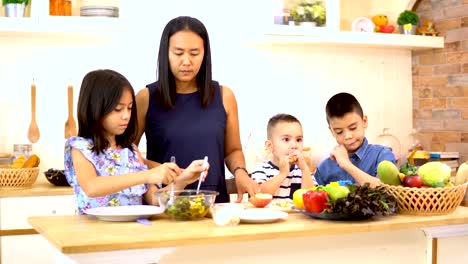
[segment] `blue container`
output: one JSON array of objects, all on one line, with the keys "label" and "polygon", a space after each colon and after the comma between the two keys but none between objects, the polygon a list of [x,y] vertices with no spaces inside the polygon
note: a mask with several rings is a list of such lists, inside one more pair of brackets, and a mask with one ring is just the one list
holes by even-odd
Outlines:
[{"label": "blue container", "polygon": [[349,180],[342,180],[337,182],[340,184],[338,185],[342,186],[346,186],[348,184],[354,184]]}]

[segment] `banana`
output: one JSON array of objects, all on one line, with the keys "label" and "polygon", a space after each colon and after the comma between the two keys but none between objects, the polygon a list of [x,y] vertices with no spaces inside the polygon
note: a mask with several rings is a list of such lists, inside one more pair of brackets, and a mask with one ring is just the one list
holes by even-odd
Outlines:
[{"label": "banana", "polygon": [[23,155],[22,155],[15,159],[11,165],[10,164],[10,168],[29,168],[38,167],[40,160],[38,156],[33,154],[27,160],[26,157]]},{"label": "banana", "polygon": [[14,168],[22,168],[22,165],[24,164],[20,163],[14,163],[9,167]]},{"label": "banana", "polygon": [[40,158],[36,155],[32,154],[22,165],[22,168],[29,168],[38,167],[38,166],[40,162]]},{"label": "banana", "polygon": [[22,156],[17,157],[13,162],[10,167],[13,168],[22,168],[22,167],[26,160],[26,157],[24,155],[20,155]]}]

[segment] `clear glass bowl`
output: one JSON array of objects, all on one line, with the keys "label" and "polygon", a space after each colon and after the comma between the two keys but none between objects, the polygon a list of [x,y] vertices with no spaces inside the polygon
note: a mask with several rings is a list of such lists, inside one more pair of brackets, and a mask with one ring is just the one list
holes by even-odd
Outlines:
[{"label": "clear glass bowl", "polygon": [[200,190],[197,195],[196,190],[186,190],[174,191],[174,194],[172,198],[169,190],[167,190],[154,192],[158,199],[160,206],[164,208],[166,214],[173,220],[185,221],[201,219],[207,215],[214,203],[216,197],[219,193],[215,191],[204,190]]}]

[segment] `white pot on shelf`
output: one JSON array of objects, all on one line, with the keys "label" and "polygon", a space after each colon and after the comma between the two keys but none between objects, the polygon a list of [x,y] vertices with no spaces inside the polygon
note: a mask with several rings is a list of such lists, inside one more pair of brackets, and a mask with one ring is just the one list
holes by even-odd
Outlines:
[{"label": "white pot on shelf", "polygon": [[403,25],[401,25],[399,26],[400,32],[401,34],[410,35],[416,35],[416,33],[417,25],[407,24]]},{"label": "white pot on shelf", "polygon": [[5,5],[5,16],[8,17],[24,17],[25,9],[25,3],[11,3]]}]

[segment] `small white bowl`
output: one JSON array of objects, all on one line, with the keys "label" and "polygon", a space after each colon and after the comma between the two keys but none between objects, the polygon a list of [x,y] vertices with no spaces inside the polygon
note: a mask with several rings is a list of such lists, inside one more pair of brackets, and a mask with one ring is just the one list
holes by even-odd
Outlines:
[{"label": "small white bowl", "polygon": [[221,226],[235,226],[239,224],[240,222],[240,217],[243,211],[244,211],[244,207],[240,204],[232,203],[226,203],[224,204],[216,204],[211,208],[210,208],[212,216],[213,219],[216,225]]}]

